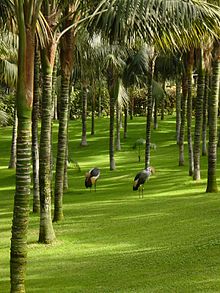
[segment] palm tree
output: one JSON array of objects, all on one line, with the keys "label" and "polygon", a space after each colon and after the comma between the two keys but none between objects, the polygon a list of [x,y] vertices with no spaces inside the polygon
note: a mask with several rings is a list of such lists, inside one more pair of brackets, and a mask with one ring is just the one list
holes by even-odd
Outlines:
[{"label": "palm tree", "polygon": [[[56,165],[55,186],[54,209],[54,216],[53,221],[58,221],[62,220],[63,216],[62,199],[63,195],[64,183],[64,173],[66,157],[67,149],[67,133],[68,125],[69,103],[69,97],[70,81],[73,68],[73,53],[75,37],[75,32],[74,28],[70,28],[61,38],[60,62],[61,68],[61,92],[60,103],[59,126],[58,138],[57,155]],[[76,12],[78,7],[74,5],[73,6],[69,4],[64,10],[63,12],[65,20],[63,26],[63,31],[70,26],[72,22],[74,17],[78,15]]]},{"label": "palm tree", "polygon": [[186,55],[187,61],[186,59],[187,65],[186,63],[187,77],[188,86],[187,103],[187,129],[188,147],[188,151],[189,169],[189,176],[192,176],[194,171],[194,163],[193,154],[192,135],[191,131],[192,123],[192,80],[193,76],[192,75],[193,71],[194,55],[194,49],[190,49],[189,52],[188,51]]},{"label": "palm tree", "polygon": [[204,67],[203,48],[199,49],[199,64],[198,73],[197,90],[197,94],[195,112],[195,122],[194,143],[194,147],[193,151],[194,155],[194,170],[193,179],[195,180],[199,180],[200,178],[200,147],[201,135],[202,121],[203,101],[204,97],[205,79],[205,69]]},{"label": "palm tree", "polygon": [[42,7],[42,12],[47,22],[47,29],[45,32],[47,35],[47,41],[41,49],[42,85],[42,99],[41,122],[40,147],[39,156],[39,171],[40,193],[40,215],[39,242],[47,244],[52,243],[55,239],[55,234],[52,223],[51,208],[51,185],[52,178],[51,174],[52,170],[51,162],[52,154],[51,148],[52,134],[52,105],[52,85],[53,69],[55,61],[57,45],[57,29],[56,24],[59,19],[59,4],[55,1],[44,1]]},{"label": "palm tree", "polygon": [[208,157],[208,176],[207,187],[206,192],[217,192],[218,190],[216,178],[216,168],[217,146],[217,122],[218,108],[219,90],[220,68],[220,50],[219,41],[215,41],[214,46],[213,52],[212,73],[212,85],[210,99],[209,104],[210,110],[209,108],[210,113],[209,122],[209,134]]},{"label": "palm tree", "polygon": [[33,212],[35,213],[39,213],[40,209],[40,202],[39,181],[39,153],[38,132],[38,127],[39,105],[39,96],[40,68],[40,54],[38,46],[36,46],[35,51],[35,55],[34,76],[34,93],[33,100],[32,121],[32,152],[33,174]]},{"label": "palm tree", "polygon": [[149,69],[147,81],[148,92],[147,107],[147,113],[146,132],[146,140],[145,159],[145,168],[149,167],[150,165],[150,145],[151,133],[151,129],[152,109],[152,102],[153,82],[154,68],[156,56],[154,49],[153,47],[151,53],[150,51],[149,64]]},{"label": "palm tree", "polygon": [[[16,188],[14,200],[14,206],[12,228],[10,265],[11,287],[11,292],[25,292],[25,283],[24,285],[26,267],[27,253],[27,233],[29,213],[30,185],[31,139],[31,115],[33,96],[33,80],[35,33],[36,25],[42,1],[25,1],[14,1],[15,17],[16,17],[19,39],[18,62],[18,80],[17,85],[16,100],[18,120],[17,149],[16,178]],[[14,3],[10,2],[11,6]]]},{"label": "palm tree", "polygon": [[181,106],[181,121],[180,125],[179,142],[179,166],[184,166],[184,142],[185,128],[185,124],[186,116],[185,118],[186,108],[187,90],[187,76],[185,70],[182,75],[182,87]]}]

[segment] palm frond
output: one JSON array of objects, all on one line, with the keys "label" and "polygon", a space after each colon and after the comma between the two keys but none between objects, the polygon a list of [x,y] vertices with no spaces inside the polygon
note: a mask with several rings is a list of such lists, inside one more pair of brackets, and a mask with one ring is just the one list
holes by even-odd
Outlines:
[{"label": "palm frond", "polygon": [[0,125],[2,126],[6,126],[8,123],[8,115],[5,111],[1,110],[0,111]]},{"label": "palm frond", "polygon": [[17,65],[9,62],[10,61],[4,60],[0,60],[0,80],[6,84],[9,87],[15,88],[17,81]]}]

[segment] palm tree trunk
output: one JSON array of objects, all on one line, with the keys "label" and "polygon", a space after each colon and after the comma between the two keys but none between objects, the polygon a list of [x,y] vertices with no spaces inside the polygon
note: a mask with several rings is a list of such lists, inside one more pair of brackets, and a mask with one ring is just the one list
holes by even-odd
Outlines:
[{"label": "palm tree trunk", "polygon": [[24,8],[21,1],[18,2],[17,12],[19,40],[18,63],[18,77],[16,99],[18,122],[17,145],[16,179],[16,189],[14,199],[14,205],[12,227],[12,231],[10,257],[10,267],[11,289],[11,293],[25,292],[25,275],[27,259],[27,238],[29,215],[30,187],[31,178],[30,174],[31,164],[31,115],[33,96],[33,79],[34,57],[34,35],[35,27],[27,29],[26,27],[24,15]]},{"label": "palm tree trunk", "polygon": [[95,84],[94,82],[93,87],[92,95],[91,104],[92,115],[91,120],[91,135],[94,135],[95,131],[95,91],[96,93],[95,88]]},{"label": "palm tree trunk", "polygon": [[207,155],[207,146],[206,142],[207,124],[207,106],[209,91],[209,77],[210,77],[208,72],[206,72],[205,79],[205,89],[204,94],[203,107],[203,111],[202,128],[202,155],[205,156]]},{"label": "palm tree trunk", "polygon": [[56,56],[54,64],[52,80],[52,93],[53,109],[53,119],[56,120],[58,119],[58,115],[57,98],[56,88],[57,84],[57,66],[58,60],[58,56],[56,53]]},{"label": "palm tree trunk", "polygon": [[130,107],[129,108],[130,120],[133,120],[134,110],[134,100],[133,93],[130,99]]},{"label": "palm tree trunk", "polygon": [[82,137],[81,144],[79,145],[83,146],[87,146],[86,131],[87,133],[86,127],[87,111],[87,90],[86,86],[83,87],[82,100]]},{"label": "palm tree trunk", "polygon": [[51,44],[49,49],[43,49],[41,56],[42,61],[43,81],[42,109],[41,128],[40,149],[39,160],[40,174],[39,178],[40,186],[40,221],[39,242],[47,244],[52,243],[55,239],[55,235],[52,223],[51,210],[51,123],[52,117],[51,113],[52,109],[52,76],[54,60],[55,52],[56,49],[55,44]]},{"label": "palm tree trunk", "polygon": [[109,135],[109,152],[110,166],[110,170],[115,170],[116,168],[114,156],[114,121],[115,105],[114,86],[115,81],[114,79],[114,75],[113,66],[111,65],[109,65],[108,72],[108,80],[107,78],[108,84],[108,89],[110,100],[110,116]]},{"label": "palm tree trunk", "polygon": [[117,101],[116,108],[116,150],[119,151],[121,150],[120,135],[120,111],[121,113],[119,104]]},{"label": "palm tree trunk", "polygon": [[147,83],[148,89],[147,109],[146,126],[146,138],[145,157],[145,168],[149,167],[150,165],[150,147],[151,129],[152,110],[152,84],[154,71],[155,59],[156,58],[152,57],[149,62],[149,71]]},{"label": "palm tree trunk", "polygon": [[63,190],[66,191],[68,190],[68,127],[67,129],[67,136],[66,149],[65,158],[64,173],[64,183]]},{"label": "palm tree trunk", "polygon": [[40,56],[39,51],[36,46],[35,53],[34,75],[34,94],[33,101],[32,122],[32,151],[33,173],[33,212],[35,213],[39,213],[40,209],[40,202],[39,181],[39,154],[38,133],[38,127],[39,105],[39,82],[40,78],[39,76]]},{"label": "palm tree trunk", "polygon": [[116,169],[114,155],[114,119],[115,103],[115,99],[113,94],[110,94],[110,129],[109,136],[110,138],[109,143],[109,147],[110,165],[110,170],[114,170]]},{"label": "palm tree trunk", "polygon": [[[70,82],[71,75],[73,66],[73,57],[74,37],[74,33],[73,28],[65,33],[61,39],[61,50],[60,54],[61,70],[61,92],[60,103],[59,126],[58,138],[57,155],[56,165],[55,186],[54,211],[54,216],[53,221],[57,222],[63,219],[63,201],[64,179],[65,164],[67,153],[67,138],[69,111]],[[66,28],[70,25],[70,19],[67,19],[65,25]],[[69,10],[67,8],[66,15],[69,15]]]},{"label": "palm tree trunk", "polygon": [[184,166],[184,144],[185,126],[185,122],[186,118],[185,116],[186,108],[187,90],[187,77],[186,73],[183,73],[182,80],[182,88],[181,107],[181,121],[180,126],[179,145],[179,166]]},{"label": "palm tree trunk", "polygon": [[17,112],[16,105],[14,107],[14,117],[12,133],[12,141],[11,145],[10,160],[8,168],[10,169],[11,167],[12,169],[16,168],[16,150],[17,134],[18,120],[17,116]]},{"label": "palm tree trunk", "polygon": [[[161,120],[164,120],[164,116],[165,104],[165,95],[166,94],[162,95],[161,106]],[[166,83],[166,80],[164,78],[162,87],[164,91],[165,94]]]},{"label": "palm tree trunk", "polygon": [[128,112],[128,108],[126,104],[124,107],[124,139],[128,138],[127,137],[127,124]]},{"label": "palm tree trunk", "polygon": [[69,90],[69,77],[62,74],[61,89],[60,105],[59,128],[58,138],[57,157],[56,164],[55,187],[55,191],[54,212],[54,216],[53,221],[55,222],[63,220],[63,201],[64,179],[64,172],[66,156],[67,135],[68,113]]},{"label": "palm tree trunk", "polygon": [[193,153],[192,134],[191,128],[192,126],[192,77],[194,58],[194,49],[192,49],[188,52],[187,57],[187,76],[188,86],[187,105],[187,130],[188,146],[188,150],[189,170],[189,176],[192,176],[194,171],[194,162]]},{"label": "palm tree trunk", "polygon": [[158,119],[157,119],[158,105],[157,99],[155,96],[154,101],[154,129],[157,129],[158,127]]},{"label": "palm tree trunk", "polygon": [[209,130],[209,134],[208,157],[208,176],[207,187],[206,192],[217,192],[218,190],[216,178],[216,172],[217,150],[217,123],[218,107],[219,91],[220,69],[220,47],[218,42],[216,41],[214,45],[213,53],[212,76],[212,86],[209,107],[210,105]]},{"label": "palm tree trunk", "polygon": [[179,143],[180,132],[181,118],[181,93],[180,95],[181,87],[181,81],[178,76],[176,79],[176,140],[178,145]]},{"label": "palm tree trunk", "polygon": [[99,82],[99,86],[98,101],[98,117],[101,118],[102,114],[102,103],[101,90],[101,86]]},{"label": "palm tree trunk", "polygon": [[200,54],[199,67],[198,74],[197,95],[196,101],[195,116],[195,122],[194,143],[194,150],[193,148],[194,156],[194,169],[193,180],[199,180],[200,178],[200,143],[201,137],[202,121],[203,105],[204,93],[205,83],[204,64],[203,51],[204,50],[200,49]]}]

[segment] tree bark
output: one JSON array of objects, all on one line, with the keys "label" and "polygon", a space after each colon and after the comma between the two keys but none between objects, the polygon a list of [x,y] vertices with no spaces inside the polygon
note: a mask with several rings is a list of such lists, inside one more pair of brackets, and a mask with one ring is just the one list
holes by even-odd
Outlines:
[{"label": "tree bark", "polygon": [[207,154],[207,145],[206,140],[207,134],[207,105],[209,93],[209,77],[210,77],[208,72],[206,72],[205,79],[205,88],[204,92],[203,107],[203,111],[202,128],[202,156],[206,156]]},{"label": "tree bark", "polygon": [[181,119],[180,126],[179,145],[179,166],[184,166],[184,145],[185,127],[185,122],[186,118],[185,116],[186,108],[187,90],[187,77],[186,73],[183,73],[182,80],[182,88],[181,107]]},{"label": "tree bark", "polygon": [[39,181],[39,153],[38,132],[38,127],[39,105],[39,86],[40,76],[39,75],[40,57],[39,51],[36,46],[35,53],[34,75],[34,94],[33,101],[32,122],[32,152],[33,174],[33,212],[35,213],[39,213],[40,211],[40,202]]},{"label": "tree bark", "polygon": [[110,170],[115,170],[116,168],[114,156],[114,120],[115,106],[115,102],[114,89],[115,81],[114,74],[113,65],[109,65],[108,72],[108,89],[110,100],[110,115],[109,134],[109,152],[110,166]]},{"label": "tree bark", "polygon": [[31,114],[33,99],[33,79],[34,57],[34,40],[35,24],[31,29],[26,26],[24,14],[25,14],[22,2],[18,2],[17,11],[16,10],[17,15],[19,40],[18,61],[18,77],[16,98],[16,102],[18,121],[17,146],[16,179],[16,189],[14,199],[14,205],[12,227],[12,231],[10,257],[10,267],[11,293],[25,292],[25,276],[27,257],[27,238],[29,215],[30,187],[31,179],[30,173],[31,165]]},{"label": "tree bark", "polygon": [[58,60],[58,56],[56,53],[56,56],[54,64],[52,80],[52,93],[53,109],[53,119],[56,120],[58,119],[58,108],[57,106],[58,102],[56,90],[57,82],[57,66]]},{"label": "tree bark", "polygon": [[179,143],[180,132],[181,118],[181,93],[180,95],[181,87],[181,81],[179,77],[177,77],[176,80],[176,140],[178,145]]},{"label": "tree bark", "polygon": [[194,49],[191,49],[187,54],[187,65],[186,63],[187,69],[187,78],[188,86],[187,105],[187,132],[188,146],[188,150],[189,170],[189,176],[192,176],[194,171],[194,162],[193,153],[192,134],[192,130],[191,132],[192,124],[192,80],[193,76],[192,75],[193,71],[194,55]]},{"label": "tree bark", "polygon": [[42,110],[41,127],[40,150],[39,161],[40,175],[39,179],[40,185],[40,221],[39,242],[47,244],[52,243],[55,239],[55,234],[53,229],[51,213],[51,128],[52,114],[51,116],[52,108],[52,76],[55,54],[56,48],[55,43],[50,43],[47,48],[43,49],[41,53],[43,80]]},{"label": "tree bark", "polygon": [[95,133],[95,99],[96,101],[95,94],[95,83],[93,86],[92,98],[91,103],[92,116],[91,119],[91,135],[94,135]]},{"label": "tree bark", "polygon": [[158,119],[157,115],[158,109],[158,104],[157,97],[155,97],[154,100],[154,129],[157,129],[158,127]]},{"label": "tree bark", "polygon": [[120,116],[120,111],[121,113],[120,107],[118,102],[117,101],[116,108],[116,150],[119,151],[121,150],[120,135],[120,119],[121,121]]},{"label": "tree bark", "polygon": [[87,131],[86,126],[87,114],[87,87],[85,86],[83,86],[82,101],[82,135],[81,144],[79,145],[83,146],[87,146],[87,140],[86,135]]},{"label": "tree bark", "polygon": [[206,192],[218,192],[217,182],[216,177],[216,173],[217,151],[217,125],[218,107],[219,91],[220,69],[220,47],[219,42],[216,41],[214,45],[213,53],[212,72],[212,86],[210,98],[210,105],[209,103],[210,108],[209,127],[209,133],[208,156],[208,176],[207,187]]},{"label": "tree bark", "polygon": [[127,127],[128,113],[128,107],[126,104],[124,107],[124,139],[128,138],[127,137]]},{"label": "tree bark", "polygon": [[[54,216],[53,221],[56,222],[60,221],[64,218],[63,211],[63,201],[64,179],[65,164],[67,153],[67,138],[69,111],[69,104],[70,84],[70,80],[73,67],[73,59],[74,37],[74,30],[70,29],[62,36],[61,41],[60,61],[61,65],[61,92],[60,103],[59,126],[58,138],[57,155],[56,165],[55,186],[54,211]],[[67,18],[64,27],[66,28],[71,24],[71,19]],[[65,12],[66,18],[71,11],[69,6]]]},{"label": "tree bark", "polygon": [[149,72],[147,82],[148,91],[147,108],[146,127],[146,137],[145,156],[145,168],[149,167],[150,165],[150,148],[151,132],[151,128],[152,110],[152,85],[154,70],[155,61],[155,57],[151,57],[150,61],[149,62]]},{"label": "tree bark", "polygon": [[200,49],[200,53],[199,68],[198,73],[197,94],[196,102],[195,115],[195,121],[194,142],[194,147],[193,151],[194,155],[194,169],[193,180],[199,180],[201,176],[200,173],[200,148],[201,136],[202,122],[203,104],[204,94],[205,82],[204,61],[203,55],[203,51],[204,50]]}]

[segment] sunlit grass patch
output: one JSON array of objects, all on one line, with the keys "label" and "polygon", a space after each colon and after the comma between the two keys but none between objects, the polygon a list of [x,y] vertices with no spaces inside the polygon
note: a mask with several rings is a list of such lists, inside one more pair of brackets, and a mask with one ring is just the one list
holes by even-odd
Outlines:
[{"label": "sunlit grass patch", "polygon": [[[145,117],[136,117],[129,121],[127,139],[121,138],[122,150],[115,153],[116,171],[109,171],[108,138],[109,119],[96,119],[95,136],[87,135],[88,147],[80,147],[81,129],[81,121],[71,121],[69,128],[69,164],[68,168],[69,188],[64,195],[64,222],[54,224],[57,240],[51,245],[41,245],[37,243],[39,235],[39,217],[30,212],[28,238],[28,259],[26,283],[27,292],[97,293],[106,293],[191,292],[220,292],[220,201],[219,194],[206,194],[207,158],[201,157],[201,179],[198,183],[188,176],[187,144],[185,150],[185,167],[178,167],[178,147],[175,141],[175,117],[167,117],[165,121],[159,121],[159,130],[152,130],[152,140],[157,146],[156,150],[151,150],[151,164],[156,171],[145,184],[144,199],[139,199],[138,193],[132,190],[133,180],[136,173],[144,168],[144,154],[139,164],[136,153],[131,148],[136,139],[145,136]],[[0,210],[1,238],[0,255],[2,267],[0,284],[1,292],[9,292],[9,264],[11,227],[15,178],[15,171],[7,169],[10,151],[10,129],[4,128],[1,134],[5,141],[5,145],[0,147],[0,170]],[[101,168],[101,175],[97,182],[97,191],[86,189],[84,185],[85,172],[95,166]],[[54,154],[55,156],[58,124],[54,122]],[[220,167],[217,172],[220,181]],[[88,118],[88,129],[91,122]],[[30,211],[32,202],[30,199]],[[80,169],[76,165],[76,161]]]}]

